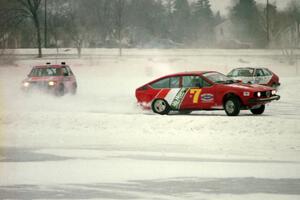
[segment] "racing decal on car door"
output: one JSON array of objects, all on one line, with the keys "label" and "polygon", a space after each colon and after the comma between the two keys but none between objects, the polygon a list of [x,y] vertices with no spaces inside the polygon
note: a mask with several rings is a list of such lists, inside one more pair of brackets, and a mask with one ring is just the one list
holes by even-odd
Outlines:
[{"label": "racing decal on car door", "polygon": [[193,104],[197,104],[199,102],[199,98],[201,91],[201,89],[190,89],[190,94],[193,95],[194,95],[193,98]]},{"label": "racing decal on car door", "polygon": [[187,88],[183,88],[179,89],[179,90],[174,98],[171,103],[171,104],[169,103],[172,109],[179,109],[181,104],[189,89]]}]

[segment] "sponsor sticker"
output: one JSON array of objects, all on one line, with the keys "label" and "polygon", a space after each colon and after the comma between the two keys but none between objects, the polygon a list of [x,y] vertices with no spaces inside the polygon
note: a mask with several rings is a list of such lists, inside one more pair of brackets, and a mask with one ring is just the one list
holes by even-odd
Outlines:
[{"label": "sponsor sticker", "polygon": [[214,99],[214,95],[213,94],[205,93],[206,94],[202,94],[201,97],[201,101],[204,102],[212,102]]},{"label": "sponsor sticker", "polygon": [[179,107],[188,89],[187,88],[184,88],[180,89],[174,98],[171,104],[171,108],[174,109],[179,109]]}]

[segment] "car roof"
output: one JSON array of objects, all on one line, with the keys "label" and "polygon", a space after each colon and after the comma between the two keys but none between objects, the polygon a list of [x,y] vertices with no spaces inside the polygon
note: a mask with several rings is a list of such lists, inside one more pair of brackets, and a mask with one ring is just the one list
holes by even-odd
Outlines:
[{"label": "car roof", "polygon": [[209,72],[216,73],[220,73],[216,71],[185,71],[187,72],[182,72],[170,74],[160,77],[147,83],[148,84],[154,83],[155,82],[161,79],[167,78],[169,77],[178,76],[193,75],[201,75],[205,73],[211,73]]},{"label": "car roof", "polygon": [[232,69],[234,70],[247,69],[253,69],[251,70],[258,69],[268,69],[265,67],[239,67],[237,68]]},{"label": "car roof", "polygon": [[188,71],[184,72],[180,72],[172,74],[167,75],[160,78],[166,77],[177,76],[192,75],[201,75],[205,73],[212,72],[217,72],[215,71]]},{"label": "car roof", "polygon": [[35,68],[61,68],[67,66],[67,65],[56,64],[54,65],[39,65],[32,67]]}]

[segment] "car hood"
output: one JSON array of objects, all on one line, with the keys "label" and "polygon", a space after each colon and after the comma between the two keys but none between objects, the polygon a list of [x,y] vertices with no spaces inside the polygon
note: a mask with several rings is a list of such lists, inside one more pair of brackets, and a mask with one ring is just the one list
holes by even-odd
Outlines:
[{"label": "car hood", "polygon": [[24,80],[24,81],[33,82],[37,82],[42,81],[40,82],[44,81],[42,82],[47,81],[55,81],[59,80],[59,77],[50,76],[48,77],[29,77]]},{"label": "car hood", "polygon": [[268,91],[273,89],[271,88],[266,86],[255,84],[251,84],[237,83],[233,83],[235,84],[230,84],[224,85],[228,88],[236,89],[237,90],[250,91],[254,92],[263,91]]}]

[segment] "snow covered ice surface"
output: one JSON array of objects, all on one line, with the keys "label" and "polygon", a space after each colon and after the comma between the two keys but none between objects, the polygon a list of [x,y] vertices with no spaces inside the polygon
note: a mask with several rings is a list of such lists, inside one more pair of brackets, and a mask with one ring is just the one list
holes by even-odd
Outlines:
[{"label": "snow covered ice surface", "polygon": [[[112,55],[112,50],[103,50],[87,52],[90,56],[85,56],[81,59],[69,58],[65,60],[71,67],[77,78],[79,87],[77,96],[67,95],[59,98],[43,94],[24,95],[20,90],[20,82],[29,72],[31,65],[42,64],[49,60],[55,62],[52,58],[42,60],[32,58],[30,50],[18,52],[23,54],[14,66],[0,66],[0,199],[178,199],[229,200],[244,199],[248,200],[267,199],[300,199],[300,67],[287,65],[280,56],[280,52],[255,50],[241,51],[205,50],[125,50],[122,59]],[[235,66],[263,66],[268,67],[280,76],[282,85],[279,90],[280,101],[272,103],[266,107],[266,112],[261,116],[254,116],[248,111],[242,111],[239,117],[227,117],[224,111],[204,111],[194,112],[190,115],[179,115],[175,113],[167,116],[156,115],[149,111],[142,111],[136,105],[134,93],[136,88],[153,79],[169,73],[190,70],[216,70],[226,73]]]}]

